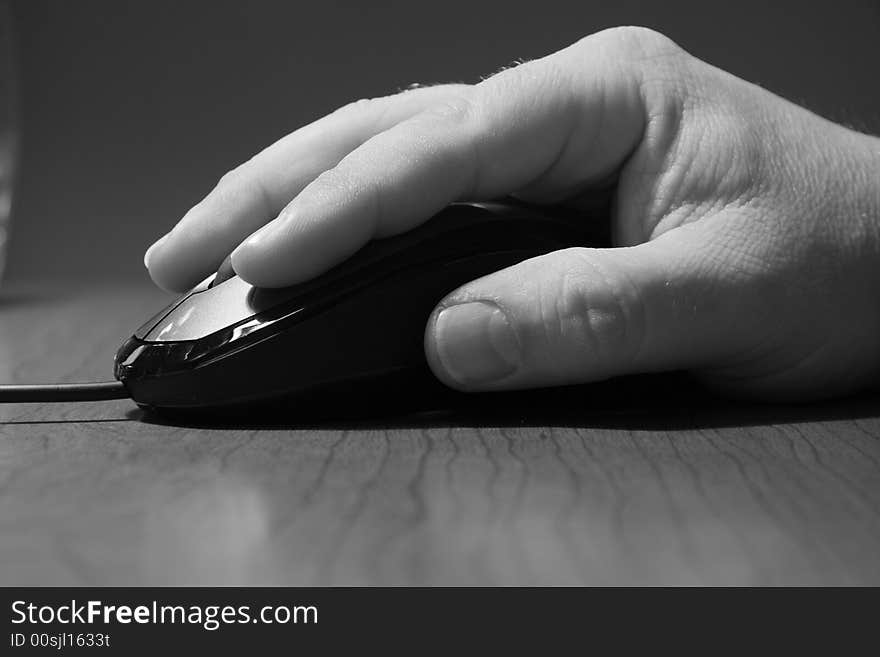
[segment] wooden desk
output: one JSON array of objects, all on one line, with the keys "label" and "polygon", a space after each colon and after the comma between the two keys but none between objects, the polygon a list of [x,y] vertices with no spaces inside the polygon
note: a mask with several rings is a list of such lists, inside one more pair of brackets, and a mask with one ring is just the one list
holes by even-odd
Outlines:
[{"label": "wooden desk", "polygon": [[[809,407],[751,407],[714,403],[685,392],[667,411],[629,399],[630,411],[573,408],[544,416],[536,427],[512,410],[510,420],[457,423],[435,418],[309,427],[187,428],[149,423],[131,402],[0,405],[0,585],[218,585],[769,584],[880,584],[880,399],[868,397]],[[116,345],[166,299],[147,285],[52,290],[46,286],[4,288],[0,294],[0,380],[11,382],[108,379]]]}]

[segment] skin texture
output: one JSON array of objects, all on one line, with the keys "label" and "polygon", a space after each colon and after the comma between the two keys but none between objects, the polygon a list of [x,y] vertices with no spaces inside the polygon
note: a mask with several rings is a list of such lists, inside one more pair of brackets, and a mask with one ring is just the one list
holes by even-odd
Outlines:
[{"label": "skin texture", "polygon": [[275,287],[297,283],[327,270],[369,241],[411,229],[450,202],[513,195],[534,202],[582,207],[597,189],[615,186],[614,249],[573,248],[532,259],[465,285],[441,300],[427,323],[424,348],[433,372],[446,384],[464,390],[510,389],[593,381],[628,373],[684,369],[726,393],[769,399],[809,399],[845,393],[877,382],[880,369],[880,140],[839,126],[694,58],[664,36],[642,28],[617,28],[594,34],[550,56],[503,71],[475,85],[441,85],[353,103],[285,137],[223,177],[215,189],[149,250],[144,260],[157,285],[183,291],[211,273],[230,252],[234,271],[253,285]]}]

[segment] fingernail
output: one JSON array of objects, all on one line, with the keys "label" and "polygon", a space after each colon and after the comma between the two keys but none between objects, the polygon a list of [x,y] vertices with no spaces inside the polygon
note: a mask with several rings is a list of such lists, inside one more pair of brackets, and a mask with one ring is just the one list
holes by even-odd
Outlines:
[{"label": "fingernail", "polygon": [[151,256],[155,253],[156,249],[168,239],[169,235],[170,234],[166,234],[158,240],[151,245],[147,250],[144,255],[144,266],[149,270]]},{"label": "fingernail", "polygon": [[439,360],[449,376],[461,384],[490,383],[513,373],[519,362],[519,343],[507,318],[499,307],[489,302],[470,302],[448,307],[440,312],[435,322],[434,339]]}]

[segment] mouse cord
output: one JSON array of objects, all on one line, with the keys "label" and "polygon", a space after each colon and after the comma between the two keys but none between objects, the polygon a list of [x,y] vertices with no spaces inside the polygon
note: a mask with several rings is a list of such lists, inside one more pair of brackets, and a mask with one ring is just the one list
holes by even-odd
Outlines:
[{"label": "mouse cord", "polygon": [[0,385],[0,403],[19,402],[55,402],[78,401],[97,401],[129,398],[130,396],[123,383],[116,381],[61,384],[38,384],[20,385],[8,384]]}]

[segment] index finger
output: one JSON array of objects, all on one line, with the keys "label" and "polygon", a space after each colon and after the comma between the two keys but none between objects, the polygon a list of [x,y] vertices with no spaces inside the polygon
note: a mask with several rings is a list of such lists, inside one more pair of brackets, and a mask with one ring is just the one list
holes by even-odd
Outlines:
[{"label": "index finger", "polygon": [[187,289],[216,269],[223,260],[245,237],[276,216],[279,210],[319,174],[338,163],[345,155],[373,135],[417,113],[429,105],[453,93],[459,85],[440,85],[413,89],[395,95],[352,103],[282,138],[222,177],[213,190],[187,213],[168,234],[156,242],[145,255],[145,264],[156,283],[165,289],[180,290]]},{"label": "index finger", "polygon": [[509,69],[370,138],[306,187],[277,217],[232,252],[232,263],[239,276],[259,287],[280,287],[314,277],[353,253],[369,240],[401,232],[422,222],[450,202],[497,197],[527,188],[530,192],[570,190],[601,179],[620,166],[642,138],[647,116],[642,88],[640,60],[648,46],[606,31],[550,56]]}]

